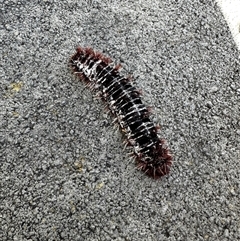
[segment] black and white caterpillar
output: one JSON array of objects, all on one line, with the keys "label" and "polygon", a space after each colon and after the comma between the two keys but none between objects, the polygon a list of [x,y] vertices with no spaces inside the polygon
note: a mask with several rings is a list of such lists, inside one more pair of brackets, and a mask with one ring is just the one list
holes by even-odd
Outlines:
[{"label": "black and white caterpillar", "polygon": [[164,140],[159,138],[158,133],[159,127],[154,125],[150,118],[150,110],[143,103],[140,97],[140,92],[131,84],[130,79],[121,75],[119,71],[121,65],[115,65],[110,58],[104,56],[100,53],[94,51],[90,48],[84,48],[78,47],[75,54],[70,59],[69,64],[76,75],[92,90],[96,91],[107,104],[108,107],[118,122],[123,132],[127,138],[127,144],[133,146],[133,154],[135,157],[137,167],[148,175],[156,179],[169,173],[172,162],[172,157],[166,145]]}]

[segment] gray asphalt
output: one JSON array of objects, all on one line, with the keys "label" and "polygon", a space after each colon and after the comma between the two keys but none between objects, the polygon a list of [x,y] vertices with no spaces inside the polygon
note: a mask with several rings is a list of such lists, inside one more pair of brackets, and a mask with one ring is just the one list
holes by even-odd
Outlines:
[{"label": "gray asphalt", "polygon": [[[240,91],[240,60],[238,51],[222,14],[214,1],[186,0],[110,1],[9,1],[0,1],[0,49],[0,161],[0,240],[34,241],[39,240],[115,240],[119,241],[128,240],[186,241],[199,240],[240,240],[240,171],[239,167],[240,153],[240,113],[239,109]],[[112,124],[112,118],[104,110],[104,104],[94,96],[92,92],[73,76],[67,65],[69,56],[73,54],[77,45],[93,47],[123,65],[123,74],[132,74],[136,80],[136,85],[144,91],[143,99],[146,104],[154,107],[154,121],[161,124],[161,136],[167,140],[174,157],[174,163],[170,175],[158,181],[152,180],[136,169],[134,163],[128,156],[129,150],[123,150],[123,135]]]}]

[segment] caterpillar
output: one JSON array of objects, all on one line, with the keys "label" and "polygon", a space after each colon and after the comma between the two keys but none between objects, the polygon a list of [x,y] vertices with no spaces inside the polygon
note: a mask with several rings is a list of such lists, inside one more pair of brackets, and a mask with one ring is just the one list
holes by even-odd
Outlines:
[{"label": "caterpillar", "polygon": [[121,75],[119,69],[121,68],[121,64],[115,65],[111,59],[99,52],[95,52],[92,48],[86,48],[78,47],[75,54],[71,57],[70,56],[69,64],[74,73],[92,90],[98,93],[98,94],[106,103],[110,111],[115,117],[115,118],[126,137],[126,145],[133,147],[133,155],[138,169],[144,172],[155,179],[157,179],[169,173],[172,162],[172,157],[164,139],[159,138],[159,126],[154,124],[150,118],[150,109],[144,105],[140,97],[140,92],[131,83],[131,78]]}]

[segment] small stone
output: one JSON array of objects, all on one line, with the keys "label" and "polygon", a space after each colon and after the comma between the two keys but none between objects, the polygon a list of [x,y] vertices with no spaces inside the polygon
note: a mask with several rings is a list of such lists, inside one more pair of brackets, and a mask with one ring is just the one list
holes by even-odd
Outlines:
[{"label": "small stone", "polygon": [[216,86],[214,86],[210,88],[209,91],[210,93],[214,93],[218,91],[218,87]]}]

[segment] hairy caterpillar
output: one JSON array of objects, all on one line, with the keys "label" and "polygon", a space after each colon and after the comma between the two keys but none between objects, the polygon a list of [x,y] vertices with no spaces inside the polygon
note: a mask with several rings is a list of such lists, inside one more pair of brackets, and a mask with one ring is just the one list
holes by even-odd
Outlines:
[{"label": "hairy caterpillar", "polygon": [[159,127],[154,125],[150,118],[150,110],[143,103],[140,97],[140,92],[131,84],[130,79],[121,75],[119,71],[121,65],[115,65],[110,58],[106,57],[90,48],[86,48],[78,47],[75,54],[70,58],[69,63],[74,73],[92,90],[98,92],[102,99],[106,102],[108,107],[112,113],[114,115],[127,139],[127,144],[133,146],[133,154],[135,158],[137,167],[148,175],[156,179],[169,173],[172,162],[172,157],[163,139],[159,138],[158,133]]}]

